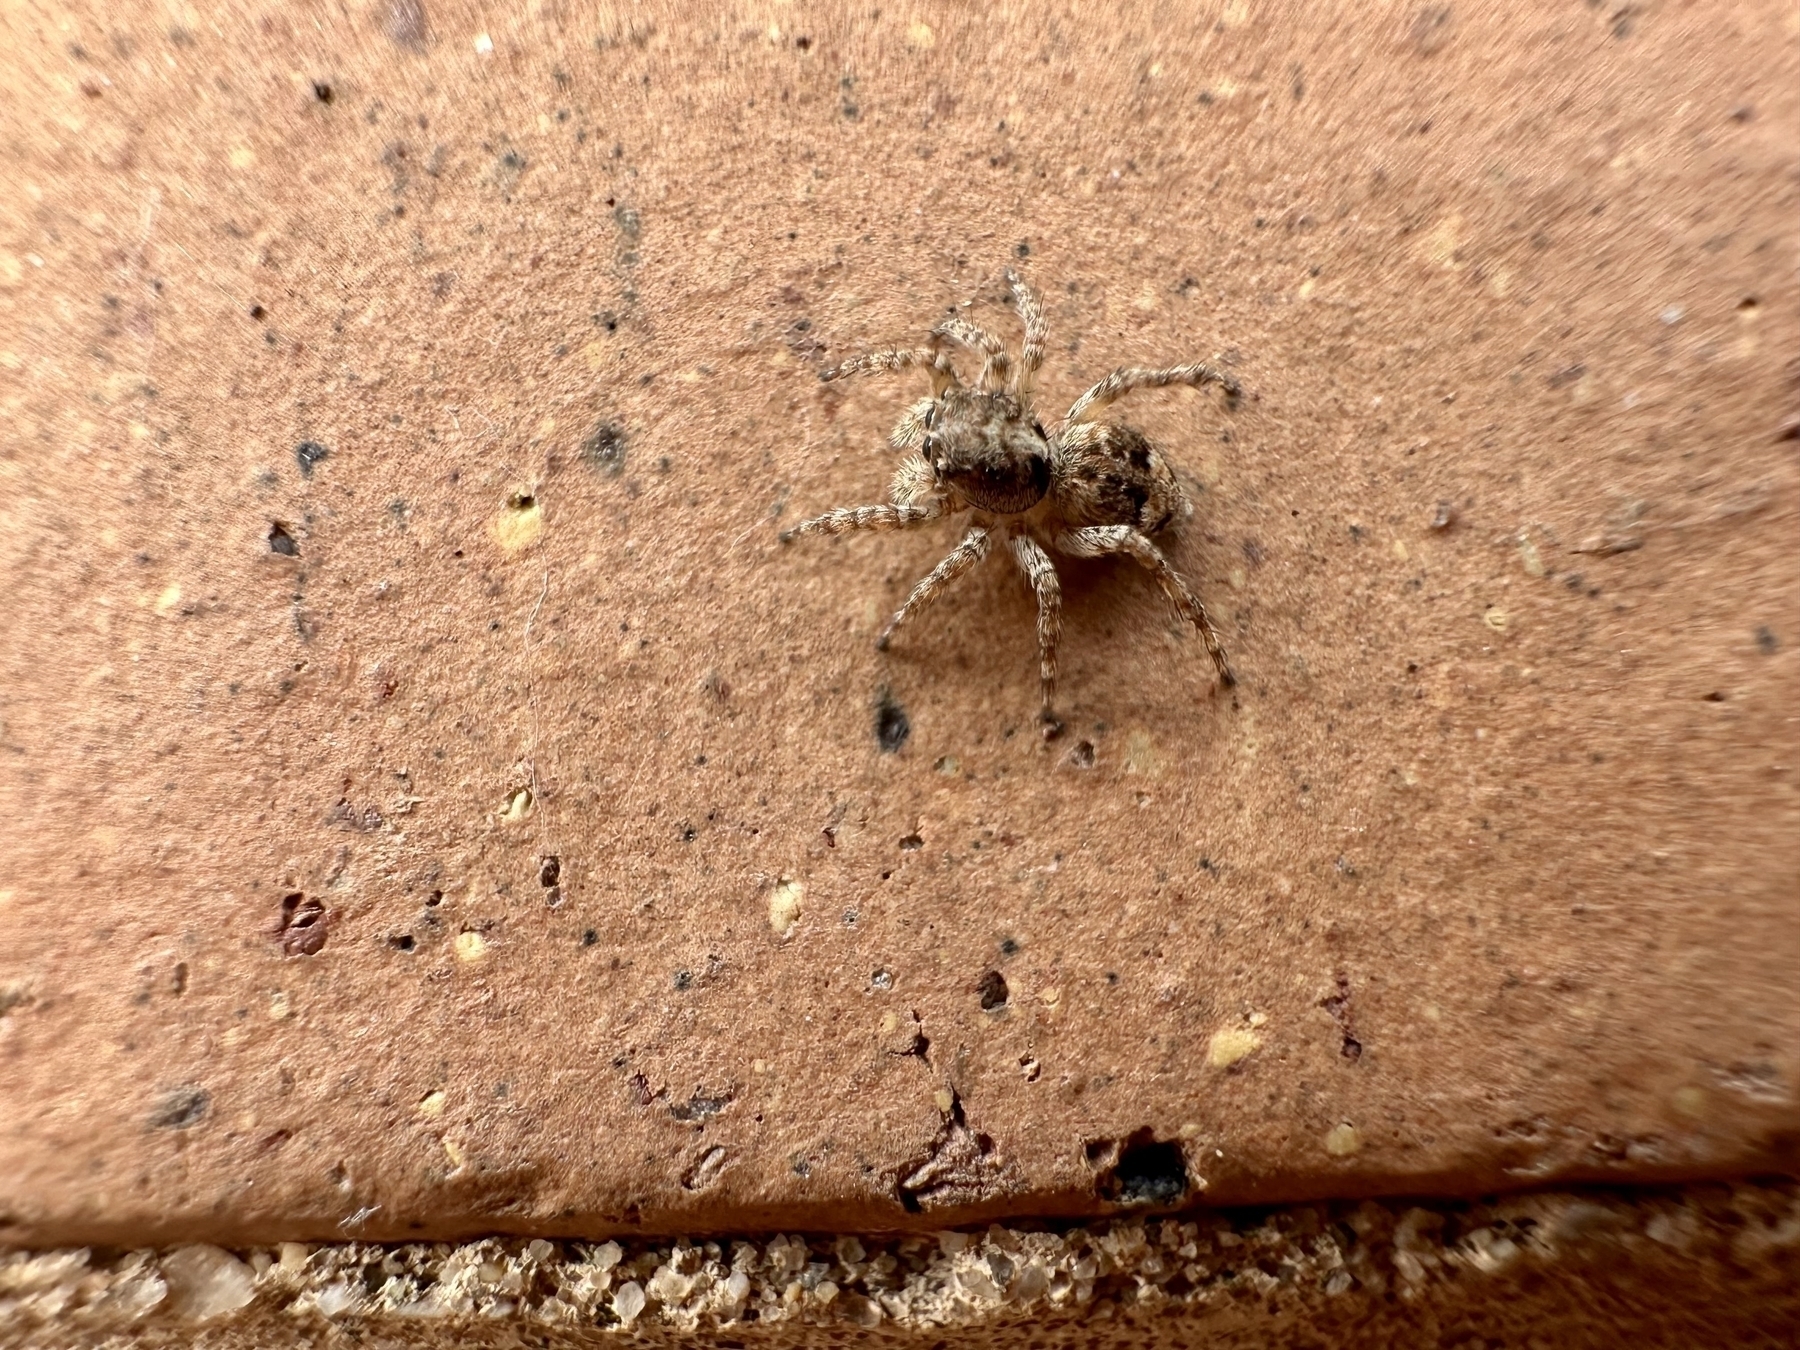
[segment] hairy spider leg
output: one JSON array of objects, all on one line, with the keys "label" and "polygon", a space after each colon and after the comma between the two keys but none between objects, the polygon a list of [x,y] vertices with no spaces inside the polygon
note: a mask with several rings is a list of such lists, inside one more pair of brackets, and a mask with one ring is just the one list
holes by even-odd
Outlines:
[{"label": "hairy spider leg", "polygon": [[930,500],[920,504],[885,504],[836,509],[805,521],[779,534],[779,540],[784,543],[803,535],[834,535],[858,531],[890,532],[936,520],[946,514],[946,505],[940,500]]},{"label": "hairy spider leg", "polygon": [[1133,390],[1183,384],[1197,386],[1212,382],[1221,385],[1233,399],[1241,393],[1239,383],[1232,377],[1205,363],[1191,363],[1162,369],[1121,368],[1114,371],[1096,384],[1074,402],[1066,414],[1065,422],[1072,425],[1089,421],[1094,415],[1119,398]]},{"label": "hairy spider leg", "polygon": [[1029,409],[1036,376],[1046,355],[1047,320],[1038,295],[1015,270],[1009,268],[1005,273],[1024,327],[1024,338],[1016,380],[1016,394],[1022,406]]},{"label": "hairy spider leg", "polygon": [[1236,678],[1229,664],[1218,634],[1203,604],[1151,540],[1129,525],[1090,527],[1066,531],[1056,536],[1055,545],[1059,552],[1078,557],[1097,557],[1121,554],[1129,556],[1152,574],[1180,615],[1195,625],[1217,670],[1220,681],[1226,688],[1235,685]]},{"label": "hairy spider leg", "polygon": [[879,373],[919,368],[926,369],[932,381],[934,395],[941,396],[947,389],[960,386],[946,355],[940,349],[924,348],[920,349],[887,349],[853,356],[833,367],[820,371],[820,379],[827,382],[863,373]]},{"label": "hairy spider leg", "polygon": [[1040,667],[1041,705],[1040,718],[1045,739],[1051,739],[1062,729],[1053,710],[1057,668],[1057,653],[1062,627],[1062,600],[1059,576],[1051,559],[1042,547],[1029,535],[1022,532],[1013,535],[1009,542],[1015,560],[1028,578],[1036,596]]},{"label": "hairy spider leg", "polygon": [[1004,388],[1010,368],[1010,359],[1002,343],[994,336],[966,319],[954,317],[944,321],[931,331],[933,339],[950,341],[981,354],[984,360],[979,383],[982,390],[993,393]]},{"label": "hairy spider leg", "polygon": [[984,527],[977,526],[970,529],[959,544],[923,579],[916,585],[900,609],[893,615],[876,640],[877,650],[885,651],[894,632],[906,619],[928,606],[942,592],[969,571],[986,556],[990,545],[990,531]]}]

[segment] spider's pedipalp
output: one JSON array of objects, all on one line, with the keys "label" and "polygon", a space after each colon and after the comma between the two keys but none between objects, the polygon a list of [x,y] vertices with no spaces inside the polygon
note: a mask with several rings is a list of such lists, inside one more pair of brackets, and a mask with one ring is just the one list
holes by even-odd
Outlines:
[{"label": "spider's pedipalp", "polygon": [[1198,629],[1223,686],[1235,686],[1236,678],[1228,662],[1217,632],[1203,604],[1154,543],[1139,531],[1128,525],[1090,527],[1065,531],[1058,535],[1054,546],[1061,552],[1076,557],[1099,557],[1120,554],[1129,556],[1152,574],[1180,615]]},{"label": "spider's pedipalp", "polygon": [[1039,297],[1015,270],[1008,268],[1006,273],[1025,332],[1016,381],[1016,393],[1021,403],[1029,408],[1035,378],[1046,354],[1047,322]]},{"label": "spider's pedipalp", "polygon": [[980,388],[990,393],[1004,388],[1010,367],[1010,359],[1003,344],[995,337],[971,322],[959,317],[953,317],[942,322],[931,331],[933,339],[948,340],[983,355],[984,362],[980,378]]},{"label": "spider's pedipalp", "polygon": [[945,504],[940,500],[931,500],[918,504],[885,504],[836,509],[805,521],[779,535],[780,542],[786,543],[799,535],[834,535],[858,531],[888,532],[936,520],[945,514]]},{"label": "spider's pedipalp", "polygon": [[927,433],[931,428],[928,424],[934,419],[938,399],[929,397],[916,402],[905,410],[889,435],[889,443],[898,451],[916,450],[922,445]]},{"label": "spider's pedipalp", "polygon": [[1062,629],[1060,581],[1053,562],[1043,548],[1026,533],[1017,533],[1008,541],[1014,558],[1029,580],[1037,600],[1037,626],[1040,652],[1041,722],[1045,739],[1051,739],[1062,729],[1053,709],[1057,669],[1057,651]]},{"label": "spider's pedipalp", "polygon": [[1069,409],[1064,421],[1071,425],[1087,422],[1099,411],[1132,390],[1181,384],[1197,386],[1208,383],[1220,384],[1233,400],[1240,395],[1241,389],[1236,379],[1207,364],[1196,362],[1162,369],[1121,368],[1114,371],[1085,392]]},{"label": "spider's pedipalp", "polygon": [[896,503],[911,506],[942,499],[942,490],[930,465],[920,454],[908,454],[897,467],[890,489],[890,499]]},{"label": "spider's pedipalp", "polygon": [[921,368],[926,369],[932,381],[934,395],[940,396],[949,388],[960,386],[945,354],[934,348],[918,349],[889,349],[852,356],[835,366],[821,370],[819,378],[824,383],[863,373],[876,373]]},{"label": "spider's pedipalp", "polygon": [[991,539],[990,530],[976,525],[968,531],[961,542],[923,579],[916,585],[902,606],[890,619],[876,640],[876,649],[885,651],[894,632],[907,618],[928,606],[942,591],[969,571],[987,555]]}]

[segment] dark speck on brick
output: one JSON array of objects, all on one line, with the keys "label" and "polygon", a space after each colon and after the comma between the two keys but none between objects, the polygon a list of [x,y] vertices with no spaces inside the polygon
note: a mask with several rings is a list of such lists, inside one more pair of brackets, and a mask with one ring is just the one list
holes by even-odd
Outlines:
[{"label": "dark speck on brick", "polygon": [[578,452],[582,460],[594,468],[610,476],[616,476],[622,471],[627,447],[627,437],[624,428],[613,420],[600,420],[581,443]]},{"label": "dark speck on brick", "polygon": [[208,1113],[210,1106],[210,1095],[205,1089],[194,1086],[181,1086],[165,1092],[150,1116],[149,1123],[153,1128],[183,1130],[198,1124]]},{"label": "dark speck on brick", "polygon": [[884,687],[878,694],[876,707],[875,730],[880,749],[885,753],[897,753],[911,736],[910,720],[905,710],[894,698],[890,690]]},{"label": "dark speck on brick", "polygon": [[316,466],[330,455],[330,450],[323,444],[315,441],[307,440],[299,443],[295,448],[294,454],[302,477],[310,479]]}]

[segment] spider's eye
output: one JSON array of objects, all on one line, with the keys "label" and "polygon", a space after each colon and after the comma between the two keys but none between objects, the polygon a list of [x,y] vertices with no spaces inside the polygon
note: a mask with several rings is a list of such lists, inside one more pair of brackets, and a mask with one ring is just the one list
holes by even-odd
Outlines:
[{"label": "spider's eye", "polygon": [[922,419],[924,428],[929,431],[935,428],[937,420],[937,404],[931,404],[926,410]]},{"label": "spider's eye", "polygon": [[1040,439],[1047,440],[1047,434],[1041,423],[1041,421],[1034,419],[1033,424],[1033,429]]}]

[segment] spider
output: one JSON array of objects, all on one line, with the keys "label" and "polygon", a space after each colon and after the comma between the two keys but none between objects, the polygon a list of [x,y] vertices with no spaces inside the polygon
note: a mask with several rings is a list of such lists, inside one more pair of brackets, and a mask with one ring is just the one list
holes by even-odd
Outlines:
[{"label": "spider", "polygon": [[[1155,369],[1120,367],[1091,388],[1048,431],[1032,412],[1033,383],[1044,358],[1047,326],[1039,297],[1011,268],[1006,273],[1025,331],[1017,369],[1001,341],[960,316],[939,323],[922,348],[884,350],[856,356],[820,373],[825,382],[860,373],[923,369],[934,392],[905,411],[889,439],[906,453],[891,486],[892,503],[831,510],[780,534],[783,544],[798,536],[906,529],[966,511],[972,520],[959,544],[911,592],[877,637],[876,649],[886,651],[894,633],[985,558],[996,542],[1003,542],[1036,593],[1042,732],[1050,740],[1062,730],[1054,708],[1061,620],[1061,584],[1047,548],[1071,557],[1128,556],[1149,572],[1179,613],[1197,629],[1224,687],[1236,684],[1219,636],[1201,601],[1149,537],[1192,514],[1192,504],[1167,461],[1142,433],[1125,425],[1091,420],[1100,411],[1133,389],[1218,383],[1233,403],[1241,391],[1234,378],[1202,362]],[[960,383],[944,350],[951,344],[983,358],[975,389]]]}]

